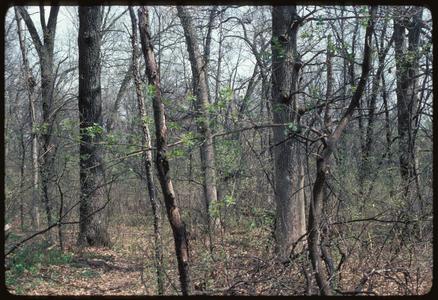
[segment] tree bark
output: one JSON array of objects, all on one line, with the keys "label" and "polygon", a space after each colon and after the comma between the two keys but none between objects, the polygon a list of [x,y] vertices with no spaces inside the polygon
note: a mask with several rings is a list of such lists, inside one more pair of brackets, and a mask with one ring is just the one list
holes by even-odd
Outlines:
[{"label": "tree bark", "polygon": [[152,97],[155,125],[157,154],[155,162],[166,208],[166,212],[172,229],[175,243],[175,248],[182,294],[187,296],[190,292],[189,255],[189,247],[186,230],[186,226],[181,217],[179,208],[178,208],[170,174],[169,162],[167,156],[167,130],[165,116],[165,109],[161,97],[159,69],[158,70],[151,40],[151,36],[149,26],[149,16],[147,7],[141,7],[138,12],[140,34],[142,49],[146,64],[146,69],[149,85],[154,87],[154,93]]},{"label": "tree bark", "polygon": [[80,129],[80,190],[80,229],[78,240],[79,246],[110,246],[111,242],[102,213],[104,198],[103,184],[104,180],[104,170],[102,165],[101,148],[98,144],[101,140],[102,130],[102,105],[100,80],[101,66],[100,48],[101,42],[102,9],[98,6],[86,7],[82,5],[79,9],[79,34],[78,38],[79,52],[79,107]]},{"label": "tree bark", "polygon": [[[305,214],[303,214],[304,202],[304,189],[300,188],[299,180],[296,179],[296,175],[301,168],[302,159],[300,157],[299,143],[283,128],[273,128],[274,158],[274,196],[276,205],[275,229],[274,234],[276,242],[276,252],[281,261],[287,261],[293,245],[305,232]],[[298,104],[295,94],[297,90],[299,71],[302,65],[300,58],[297,52],[297,37],[300,19],[296,10],[296,6],[274,6],[272,10],[272,91],[272,108],[273,122],[277,124],[284,123],[290,123],[295,129],[299,128]]]},{"label": "tree bark", "polygon": [[[164,291],[163,249],[161,239],[161,214],[160,202],[157,196],[153,177],[152,166],[152,150],[143,151],[143,159],[146,176],[148,192],[153,214],[154,238],[155,264],[157,275],[157,291],[158,295],[163,295]],[[142,137],[142,147],[149,149],[151,148],[151,140],[148,125],[144,120],[147,115],[144,104],[144,100],[138,64],[139,56],[139,50],[137,44],[137,19],[133,8],[130,5],[129,9],[132,26],[132,73],[135,84],[137,98],[138,114],[141,121]]]},{"label": "tree bark", "polygon": [[207,233],[211,236],[216,226],[211,218],[209,210],[210,204],[217,201],[216,173],[215,164],[215,157],[213,140],[210,125],[210,116],[208,112],[209,99],[206,64],[200,51],[199,47],[199,43],[196,37],[196,33],[193,27],[192,19],[187,9],[181,6],[177,6],[178,14],[183,28],[190,60],[195,93],[197,99],[196,102],[196,119],[198,127],[198,131],[203,139],[200,150],[201,158],[201,165],[203,176],[203,185],[205,204],[205,224],[207,227]]}]

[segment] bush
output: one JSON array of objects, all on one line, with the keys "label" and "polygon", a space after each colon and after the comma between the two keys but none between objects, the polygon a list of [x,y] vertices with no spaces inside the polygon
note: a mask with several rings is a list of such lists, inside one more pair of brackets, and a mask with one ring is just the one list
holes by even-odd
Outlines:
[{"label": "bush", "polygon": [[40,243],[21,247],[13,256],[11,262],[11,268],[10,272],[12,276],[13,275],[19,276],[26,270],[34,274],[38,272],[41,266],[66,264],[71,262],[73,257],[73,253],[63,252],[58,249],[53,248],[49,249],[45,243]]}]

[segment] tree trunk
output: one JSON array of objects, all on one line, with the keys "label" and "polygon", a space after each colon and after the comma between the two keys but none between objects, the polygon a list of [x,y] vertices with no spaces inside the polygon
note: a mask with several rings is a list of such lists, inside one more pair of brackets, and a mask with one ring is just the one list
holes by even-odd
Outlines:
[{"label": "tree trunk", "polygon": [[[143,151],[143,160],[146,174],[147,186],[151,205],[154,218],[153,222],[154,230],[155,265],[157,274],[157,291],[158,295],[163,295],[164,291],[163,249],[161,239],[161,226],[160,203],[157,197],[153,176],[152,167],[152,150]],[[133,8],[130,5],[129,9],[132,25],[132,46],[133,50],[132,59],[132,69],[136,90],[138,110],[139,119],[141,120],[142,136],[142,147],[151,149],[151,140],[148,125],[144,120],[147,115],[144,106],[144,101],[138,64],[139,56],[137,42],[137,19]]]},{"label": "tree trunk", "polygon": [[32,178],[32,191],[31,214],[31,225],[34,230],[38,231],[40,226],[39,213],[39,175],[38,152],[38,142],[34,127],[36,124],[36,116],[33,93],[35,85],[35,80],[29,66],[24,38],[22,34],[20,14],[17,8],[15,8],[15,16],[17,24],[17,30],[19,41],[22,58],[24,81],[28,98],[30,114],[30,120],[29,125],[31,132],[31,146]]},{"label": "tree trunk", "polygon": [[118,108],[119,110],[121,100],[122,100],[128,89],[129,82],[131,81],[133,71],[132,69],[132,65],[130,65],[123,79],[116,97],[116,99],[112,108],[110,112],[109,113],[110,115],[107,120],[106,125],[106,130],[108,133],[113,130],[114,124],[117,118]]},{"label": "tree trunk", "polygon": [[[394,18],[394,36],[396,67],[396,83],[398,124],[399,146],[400,155],[399,156],[400,172],[404,189],[404,195],[409,206],[410,212],[418,212],[418,206],[412,195],[415,187],[415,140],[413,133],[414,121],[418,99],[417,95],[418,89],[417,83],[419,38],[421,26],[422,7],[415,7],[413,12],[409,12],[413,16],[411,21],[406,17],[404,11],[400,17]],[[408,39],[408,48],[406,52],[405,29],[409,28]]]},{"label": "tree trunk", "polygon": [[174,237],[176,256],[178,264],[179,275],[182,293],[184,295],[188,295],[190,291],[189,256],[189,247],[186,230],[186,226],[181,217],[179,209],[176,202],[175,194],[170,174],[169,162],[167,156],[167,129],[166,125],[164,105],[161,98],[160,82],[160,78],[151,40],[151,35],[149,29],[149,15],[146,7],[143,7],[138,10],[140,35],[142,48],[146,64],[146,71],[148,79],[150,85],[154,87],[154,95],[152,96],[155,126],[157,154],[156,157],[156,164],[158,172],[158,176],[164,198],[168,219],[170,223]]},{"label": "tree trunk", "polygon": [[[360,182],[364,182],[366,178],[369,174],[373,173],[372,166],[370,159],[373,148],[374,142],[374,132],[375,114],[377,98],[379,91],[380,86],[380,82],[384,69],[386,56],[391,46],[394,39],[394,34],[384,49],[386,25],[386,20],[380,38],[380,49],[378,53],[378,66],[377,70],[374,75],[372,82],[372,89],[369,103],[368,108],[368,123],[366,129],[365,141],[362,154],[362,163],[360,171]],[[362,201],[365,203],[367,197],[364,197]],[[363,190],[361,189],[361,194],[363,194]],[[362,184],[361,188],[363,188]]]},{"label": "tree trunk", "polygon": [[364,55],[362,65],[362,73],[359,82],[348,107],[335,129],[327,138],[324,138],[324,146],[322,151],[317,155],[316,164],[317,166],[315,182],[313,186],[313,197],[311,202],[309,211],[308,236],[309,252],[311,261],[315,276],[316,281],[320,290],[321,295],[330,295],[332,292],[322,267],[320,248],[320,239],[322,205],[324,201],[324,188],[326,180],[326,176],[329,172],[330,166],[330,159],[331,155],[336,148],[336,145],[353,115],[354,111],[358,106],[363,93],[371,66],[371,52],[372,36],[374,29],[374,20],[377,8],[373,5],[370,9],[370,18],[365,32]]},{"label": "tree trunk", "polygon": [[[296,175],[300,169],[301,160],[298,141],[292,138],[284,128],[277,127],[273,129],[274,157],[274,188],[276,207],[275,228],[276,252],[282,261],[287,261],[293,245],[305,232],[305,214],[303,214],[304,200],[304,189],[300,189]],[[299,17],[296,11],[296,6],[274,6],[272,12],[272,108],[273,120],[274,124],[290,123],[293,130],[298,129],[299,125],[299,116],[297,112],[297,103],[295,95],[297,88],[298,76],[301,66],[301,62],[297,52],[297,36],[299,25]],[[291,153],[296,152],[295,158]]]},{"label": "tree trunk", "polygon": [[102,131],[102,105],[100,79],[101,66],[100,57],[102,10],[100,6],[84,7],[80,6],[79,11],[79,34],[78,38],[79,52],[79,106],[80,128],[80,186],[81,190],[80,197],[80,230],[77,243],[82,246],[110,246],[110,239],[102,213],[104,206],[104,171],[102,163],[100,143]]},{"label": "tree trunk", "polygon": [[206,63],[203,58],[199,49],[199,43],[196,37],[196,33],[193,27],[192,19],[188,11],[183,6],[177,6],[178,14],[183,28],[190,60],[196,98],[197,98],[196,119],[198,127],[198,131],[203,138],[200,151],[201,157],[201,165],[203,176],[203,185],[205,204],[205,224],[207,227],[207,231],[211,238],[211,235],[217,225],[212,222],[209,210],[210,204],[217,201],[216,173],[215,164],[215,157],[213,139],[210,127],[210,116],[208,112],[209,98],[207,79]]},{"label": "tree trunk", "polygon": [[[56,150],[56,142],[52,136],[52,131],[55,114],[52,114],[53,98],[55,76],[53,71],[54,65],[54,43],[56,31],[57,18],[59,10],[59,6],[55,6],[51,7],[48,24],[43,16],[44,12],[44,7],[40,5],[41,25],[43,32],[43,39],[41,40],[32,20],[24,7],[16,7],[23,18],[31,36],[34,45],[38,53],[41,75],[42,118],[41,131],[41,138],[42,146],[40,155],[40,165],[39,170],[41,178],[41,198],[45,208],[48,226],[52,225],[52,204],[50,198],[50,183],[53,173],[53,169]],[[47,235],[48,242],[52,244],[52,232],[48,230]]]}]

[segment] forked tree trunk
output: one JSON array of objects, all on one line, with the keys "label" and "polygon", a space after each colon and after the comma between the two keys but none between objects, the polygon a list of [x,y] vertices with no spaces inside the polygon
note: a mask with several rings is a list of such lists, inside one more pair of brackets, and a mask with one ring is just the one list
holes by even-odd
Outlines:
[{"label": "forked tree trunk", "polygon": [[[38,54],[41,74],[42,121],[40,138],[42,143],[39,168],[41,180],[41,199],[45,208],[48,227],[52,224],[52,204],[50,198],[50,183],[53,173],[53,169],[56,150],[56,143],[52,135],[53,124],[56,114],[52,113],[55,76],[54,73],[54,45],[56,30],[57,18],[59,10],[59,6],[52,6],[47,25],[44,13],[44,6],[40,6],[40,18],[43,35],[42,41],[39,36],[35,26],[27,11],[24,7],[17,7],[17,8],[24,20]],[[47,233],[48,242],[52,244],[52,233],[49,229]]]},{"label": "forked tree trunk", "polygon": [[182,295],[188,295],[190,291],[189,256],[189,247],[186,230],[186,226],[181,217],[179,209],[176,200],[170,173],[169,162],[167,156],[167,131],[164,105],[161,98],[160,81],[159,71],[157,65],[153,49],[149,27],[149,15],[146,7],[141,7],[138,12],[140,34],[142,49],[146,64],[146,71],[150,87],[153,86],[154,93],[152,97],[155,124],[157,155],[156,156],[156,166],[166,208],[166,212],[170,223],[174,238],[176,255],[178,266]]},{"label": "forked tree trunk", "polygon": [[[158,295],[163,295],[164,291],[164,281],[163,258],[163,252],[161,238],[161,215],[160,202],[157,196],[153,178],[152,165],[152,150],[143,151],[143,160],[146,174],[147,186],[153,215],[154,237],[155,264],[157,275],[157,291]],[[144,100],[138,64],[139,56],[137,41],[137,19],[133,8],[130,5],[129,9],[132,26],[132,70],[137,98],[138,114],[141,121],[142,137],[142,148],[151,149],[151,140],[148,126],[145,120],[146,115],[146,110],[144,104]]]},{"label": "forked tree trunk", "polygon": [[101,36],[102,10],[100,6],[84,7],[80,6],[79,11],[79,33],[78,37],[79,51],[79,107],[80,129],[80,211],[79,223],[80,230],[77,243],[82,246],[110,246],[110,239],[106,226],[103,213],[104,205],[104,171],[102,163],[100,140],[102,133],[98,128],[102,128],[102,105],[100,80],[101,66],[100,48],[101,44]]}]

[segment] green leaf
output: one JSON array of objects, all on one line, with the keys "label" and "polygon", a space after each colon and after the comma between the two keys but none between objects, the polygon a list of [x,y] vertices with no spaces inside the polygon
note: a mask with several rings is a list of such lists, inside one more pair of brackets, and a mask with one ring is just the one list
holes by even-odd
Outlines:
[{"label": "green leaf", "polygon": [[191,132],[184,133],[181,138],[181,141],[183,145],[190,149],[191,148],[195,145],[197,139],[196,135],[193,132],[189,131]]},{"label": "green leaf", "polygon": [[228,207],[235,204],[236,202],[233,196],[231,195],[226,195],[224,198],[225,206]]}]

